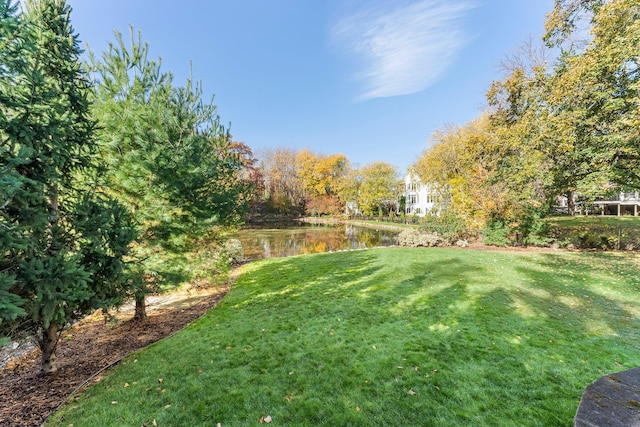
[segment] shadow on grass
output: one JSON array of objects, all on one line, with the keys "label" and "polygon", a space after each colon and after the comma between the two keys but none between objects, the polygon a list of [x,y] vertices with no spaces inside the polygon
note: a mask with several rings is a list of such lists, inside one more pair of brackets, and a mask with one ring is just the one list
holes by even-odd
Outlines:
[{"label": "shadow on grass", "polygon": [[[617,363],[629,367],[637,363],[640,320],[632,306],[638,305],[633,272],[624,265],[626,259],[581,255],[528,255],[450,250],[386,249],[287,258],[247,265],[233,289],[216,310],[164,344],[137,357],[138,361],[109,379],[117,393],[135,393],[118,385],[125,381],[156,390],[158,378],[174,387],[154,402],[148,393],[132,409],[131,419],[126,417],[124,404],[117,407],[120,420],[135,424],[134,413],[147,411],[167,425],[194,425],[219,422],[230,425],[245,425],[268,413],[281,425],[570,425],[584,387],[603,373],[613,370]],[[182,411],[158,412],[155,407],[186,405],[197,401]],[[127,398],[113,394],[101,400],[125,402]],[[179,402],[173,403],[170,393],[179,394]],[[620,282],[607,287],[606,278]],[[97,410],[87,406],[86,414]]]}]

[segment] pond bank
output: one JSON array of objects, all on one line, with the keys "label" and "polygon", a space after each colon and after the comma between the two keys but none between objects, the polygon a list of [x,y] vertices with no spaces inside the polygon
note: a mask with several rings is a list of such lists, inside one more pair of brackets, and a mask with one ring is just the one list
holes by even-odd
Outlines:
[{"label": "pond bank", "polygon": [[413,229],[417,226],[406,224],[391,224],[375,221],[365,221],[336,218],[318,217],[305,217],[298,219],[298,222],[314,224],[343,225],[351,225],[361,227],[387,230],[399,232],[408,229]]},{"label": "pond bank", "polygon": [[383,246],[397,246],[399,231],[380,227],[364,226],[358,226],[350,222],[346,223],[314,219],[313,222],[298,220],[292,223],[280,223],[262,224],[252,227],[247,227],[229,236],[240,241],[243,247],[245,259],[253,259],[290,256],[313,253],[360,249]]}]

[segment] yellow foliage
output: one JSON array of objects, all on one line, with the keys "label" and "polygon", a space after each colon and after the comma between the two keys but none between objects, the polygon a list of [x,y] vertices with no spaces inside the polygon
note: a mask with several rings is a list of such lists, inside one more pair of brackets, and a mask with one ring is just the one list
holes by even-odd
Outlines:
[{"label": "yellow foliage", "polygon": [[323,154],[316,155],[308,149],[304,149],[297,153],[296,157],[297,171],[301,186],[308,197],[320,197],[335,194],[337,187],[337,181],[345,175],[348,169],[349,163],[345,155],[341,154],[334,154],[327,156]]},{"label": "yellow foliage", "polygon": [[492,131],[488,116],[484,115],[464,126],[452,127],[434,133],[432,147],[424,152],[413,166],[423,182],[449,189],[450,209],[463,220],[468,228],[478,230],[484,227],[489,216],[503,208],[504,191],[497,185],[490,184],[491,170],[502,147],[497,136]]}]

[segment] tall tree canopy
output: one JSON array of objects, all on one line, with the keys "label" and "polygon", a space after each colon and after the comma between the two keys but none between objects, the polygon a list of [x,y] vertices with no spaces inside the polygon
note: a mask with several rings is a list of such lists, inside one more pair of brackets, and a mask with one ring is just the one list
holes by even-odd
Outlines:
[{"label": "tall tree canopy", "polygon": [[366,215],[373,215],[388,212],[388,209],[395,205],[398,199],[400,186],[400,181],[395,167],[385,162],[375,162],[360,168],[360,175],[361,179],[359,183],[357,198],[357,204],[362,213]]},{"label": "tall tree canopy", "polygon": [[264,182],[262,186],[264,193],[262,196],[265,202],[265,210],[269,212],[287,216],[302,214],[304,207],[304,192],[298,174],[296,163],[296,152],[288,148],[276,148],[272,149],[263,150],[260,156],[259,169]]},{"label": "tall tree canopy", "polygon": [[305,210],[307,214],[339,214],[343,211],[343,206],[337,194],[338,185],[339,180],[344,177],[349,167],[349,162],[345,155],[341,154],[323,155],[325,154],[316,154],[307,149],[299,151],[296,155],[296,160],[298,179],[305,195]]},{"label": "tall tree canopy", "polygon": [[122,302],[126,292],[123,258],[134,235],[131,220],[124,208],[103,192],[94,134],[95,122],[90,118],[88,98],[91,86],[78,61],[81,51],[70,21],[70,9],[64,0],[27,0],[25,13],[17,17],[9,1],[3,0],[0,4],[2,38],[0,44],[0,210],[0,291],[12,293],[9,303],[21,309],[3,310],[3,316],[11,318],[21,314],[21,328],[36,334],[42,354],[41,373],[56,372],[55,349],[64,326],[97,308],[107,309]]},{"label": "tall tree canopy", "polygon": [[484,115],[464,126],[451,127],[435,132],[432,138],[432,147],[424,151],[413,166],[423,182],[429,184],[442,194],[444,200],[450,200],[449,209],[464,222],[469,229],[482,229],[491,215],[505,215],[509,205],[506,200],[507,192],[503,180],[492,177],[498,157],[496,153],[498,143],[497,136],[492,133],[488,115]]},{"label": "tall tree canopy", "polygon": [[[241,221],[248,205],[249,195],[249,183],[241,174],[245,160],[232,142],[230,134],[221,124],[214,104],[202,101],[202,88],[190,79],[181,87],[174,86],[172,75],[162,71],[160,62],[148,59],[148,45],[133,36],[133,29],[128,46],[119,33],[99,60],[93,59],[92,66],[96,82],[94,113],[99,122],[103,159],[108,168],[107,177],[114,196],[127,206],[140,225],[140,236],[135,247],[144,282],[139,282],[136,294],[136,317],[145,317],[144,296],[149,289],[148,284],[170,274],[188,274],[188,268],[180,268],[181,260],[197,239],[215,226],[236,224]],[[177,260],[174,270],[167,268],[173,265],[167,260]]]},{"label": "tall tree canopy", "polygon": [[[487,93],[489,109],[479,132],[468,132],[473,128],[478,129],[479,120],[435,135],[436,145],[424,153],[416,166],[423,179],[450,182],[453,191],[477,188],[496,203],[474,204],[478,209],[474,217],[486,220],[496,216],[516,222],[525,216],[546,214],[559,196],[567,197],[569,214],[575,213],[578,195],[586,202],[621,191],[640,188],[640,134],[638,130],[640,123],[640,72],[637,65],[640,60],[640,0],[557,0],[546,21],[545,47],[521,49],[518,55],[509,58],[503,79],[494,81]],[[451,208],[470,207],[474,198],[469,191],[460,192],[460,201],[452,203]],[[463,208],[459,215],[467,218],[472,209]],[[483,179],[471,179],[473,173],[482,171]],[[557,57],[548,60],[554,52]]]}]

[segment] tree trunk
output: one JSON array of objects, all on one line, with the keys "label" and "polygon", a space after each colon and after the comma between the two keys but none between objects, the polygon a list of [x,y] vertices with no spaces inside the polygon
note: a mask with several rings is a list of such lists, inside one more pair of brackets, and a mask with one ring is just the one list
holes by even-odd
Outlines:
[{"label": "tree trunk", "polygon": [[[38,343],[41,351],[40,375],[47,375],[57,372],[57,365],[55,353],[59,336],[59,325],[52,321],[47,328],[43,328],[41,338]],[[59,243],[54,238],[54,227],[56,227],[59,219],[59,208],[58,193],[56,185],[52,184],[49,190],[48,198],[50,210],[49,224],[48,228],[49,238],[49,243],[46,251],[53,257],[57,256]]]},{"label": "tree trunk", "polygon": [[59,337],[59,326],[55,323],[52,322],[49,326],[42,331],[42,336],[39,345],[42,354],[40,366],[40,375],[45,375],[57,372],[57,362],[55,353]]},{"label": "tree trunk", "polygon": [[134,319],[139,320],[147,319],[145,318],[147,317],[146,310],[146,305],[145,296],[143,292],[142,294],[138,295],[136,295],[135,300],[135,312]]},{"label": "tree trunk", "polygon": [[573,216],[575,213],[575,208],[574,193],[572,192],[568,192],[567,199],[567,207],[568,215]]}]

